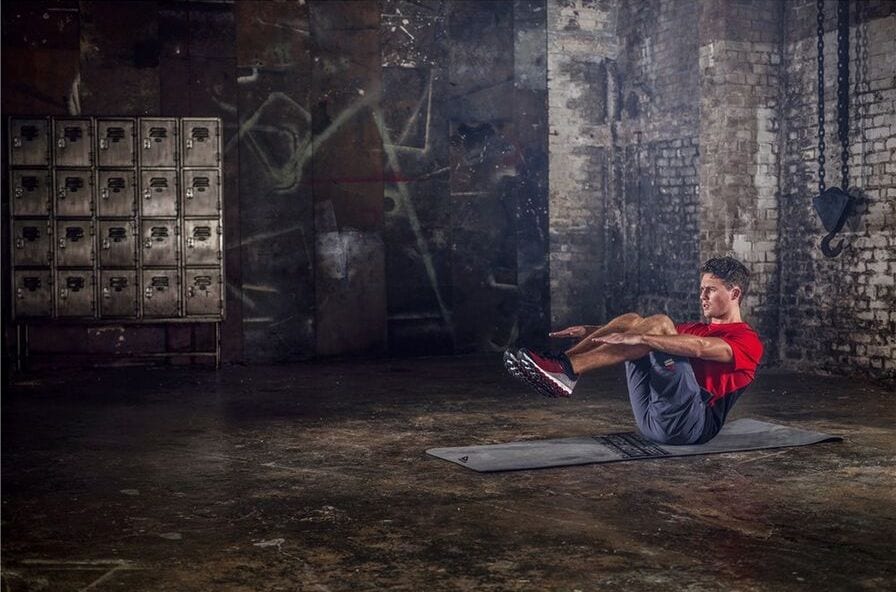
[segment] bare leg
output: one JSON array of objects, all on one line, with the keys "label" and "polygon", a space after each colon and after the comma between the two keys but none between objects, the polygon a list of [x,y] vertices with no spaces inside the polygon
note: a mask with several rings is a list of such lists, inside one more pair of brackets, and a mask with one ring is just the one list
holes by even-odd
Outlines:
[{"label": "bare leg", "polygon": [[602,345],[593,341],[594,338],[603,336],[611,333],[624,332],[631,330],[636,324],[645,320],[636,313],[627,313],[613,319],[595,331],[588,335],[564,353],[568,356],[578,355],[595,349]]},{"label": "bare leg", "polygon": [[[568,355],[574,371],[578,374],[630,360],[638,359],[650,353],[650,348],[646,345],[600,344],[596,348],[576,354]],[[673,335],[677,334],[673,321],[665,315],[656,315],[638,320],[625,332],[637,334],[654,334]]]}]

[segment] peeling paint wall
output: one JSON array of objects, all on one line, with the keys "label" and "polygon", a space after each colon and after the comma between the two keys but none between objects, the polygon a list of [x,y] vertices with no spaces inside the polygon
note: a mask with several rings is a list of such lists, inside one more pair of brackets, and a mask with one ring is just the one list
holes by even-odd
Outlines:
[{"label": "peeling paint wall", "polygon": [[[520,339],[540,341],[547,331],[547,120],[545,0],[504,0],[492,2],[381,0],[312,1],[306,2],[4,2],[4,114],[216,115],[224,120],[224,197],[228,309],[223,331],[225,361],[283,361],[341,354],[418,354],[500,350]],[[187,326],[123,327],[112,346],[99,332],[75,327],[64,331],[87,334],[91,351],[183,351],[209,342],[205,327]],[[34,349],[51,350],[64,333],[50,326],[34,335]]]}]

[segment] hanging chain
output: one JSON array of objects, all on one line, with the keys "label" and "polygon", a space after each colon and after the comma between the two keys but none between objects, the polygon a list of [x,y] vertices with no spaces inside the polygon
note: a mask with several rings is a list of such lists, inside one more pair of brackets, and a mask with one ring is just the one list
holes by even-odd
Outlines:
[{"label": "hanging chain", "polygon": [[849,185],[849,93],[849,43],[850,37],[849,12],[849,0],[838,0],[838,88],[837,107],[838,135],[841,146],[841,174],[842,178],[841,187],[846,193]]},{"label": "hanging chain", "polygon": [[817,20],[818,24],[817,31],[818,63],[818,151],[817,157],[819,172],[818,176],[819,180],[819,195],[826,190],[825,175],[825,115],[824,60],[824,26],[825,22],[824,9],[824,0],[817,0]]},{"label": "hanging chain", "polygon": [[867,102],[870,98],[870,88],[868,80],[868,27],[866,22],[866,9],[865,4],[860,2],[858,6],[858,11],[856,17],[856,56],[857,64],[855,80],[854,93],[856,103],[855,116],[860,134],[861,143],[859,173],[860,178],[859,186],[864,187],[865,183],[866,167],[867,139],[866,130]]}]

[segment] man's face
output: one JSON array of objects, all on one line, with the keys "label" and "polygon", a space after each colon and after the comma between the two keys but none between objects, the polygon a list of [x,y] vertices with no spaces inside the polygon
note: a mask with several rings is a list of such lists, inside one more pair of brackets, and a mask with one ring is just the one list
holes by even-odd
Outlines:
[{"label": "man's face", "polygon": [[702,311],[705,317],[710,319],[726,317],[731,311],[734,306],[738,306],[738,298],[740,295],[740,289],[736,286],[729,290],[721,279],[709,273],[702,275],[701,279],[700,298]]}]

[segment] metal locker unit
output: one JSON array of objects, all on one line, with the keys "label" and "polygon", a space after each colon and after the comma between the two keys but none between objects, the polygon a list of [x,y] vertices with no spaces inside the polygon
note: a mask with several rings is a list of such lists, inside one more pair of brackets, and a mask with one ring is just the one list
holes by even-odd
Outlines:
[{"label": "metal locker unit", "polygon": [[155,266],[162,267],[178,265],[179,256],[179,222],[174,219],[142,219],[141,226],[142,261],[143,266]]},{"label": "metal locker unit", "polygon": [[79,269],[77,270],[58,270],[56,278],[56,312],[58,318],[92,318],[96,316],[96,301],[95,278],[93,269]]},{"label": "metal locker unit", "polygon": [[215,219],[192,219],[184,221],[184,262],[185,266],[202,265],[217,265],[222,258],[221,239],[222,230],[219,220]]},{"label": "metal locker unit", "polygon": [[215,167],[219,165],[221,157],[221,137],[220,120],[212,118],[183,118],[182,123],[182,143],[183,167]]},{"label": "metal locker unit", "polygon": [[52,272],[48,269],[39,269],[37,270],[15,270],[14,275],[14,290],[13,305],[15,318],[28,317],[42,318],[51,317],[53,313],[53,291]]},{"label": "metal locker unit", "polygon": [[144,168],[155,168],[176,167],[178,163],[179,144],[178,139],[178,120],[174,118],[140,118],[139,149],[139,167]]},{"label": "metal locker unit", "polygon": [[99,268],[107,268],[126,267],[135,268],[137,264],[136,237],[136,225],[134,221],[128,220],[99,220],[98,225],[99,249]]},{"label": "metal locker unit", "polygon": [[63,169],[57,168],[54,172],[55,202],[55,214],[59,217],[87,217],[93,215],[95,199],[94,190],[94,178],[92,170],[70,169]]},{"label": "metal locker unit", "polygon": [[88,168],[93,165],[94,157],[94,150],[93,123],[91,119],[63,119],[55,118],[53,122],[53,165],[57,167],[83,167]]},{"label": "metal locker unit", "polygon": [[136,194],[135,173],[131,170],[100,170],[97,174],[97,183],[99,196],[98,203],[98,217],[133,217],[136,209]]},{"label": "metal locker unit", "polygon": [[178,212],[179,176],[176,169],[158,169],[156,170],[142,170],[140,175],[141,181],[140,199],[142,216],[174,217]]},{"label": "metal locker unit", "polygon": [[49,136],[49,118],[24,118],[10,117],[9,122],[9,162],[12,167],[25,166],[48,167],[50,163]]},{"label": "metal locker unit", "polygon": [[181,304],[180,271],[176,269],[143,269],[142,276],[143,296],[142,301],[143,317],[148,318],[172,318],[181,316]]},{"label": "metal locker unit", "polygon": [[15,219],[12,224],[13,230],[12,261],[14,267],[27,266],[51,266],[53,259],[52,225],[49,218],[41,219]]},{"label": "metal locker unit", "polygon": [[10,244],[12,251],[13,316],[24,351],[28,349],[28,326],[55,319],[61,322],[215,322],[216,351],[191,354],[220,356],[219,321],[223,320],[226,295],[223,250],[222,175],[222,123],[216,118],[126,117],[12,117],[9,123],[9,154]]},{"label": "metal locker unit", "polygon": [[11,211],[13,216],[46,216],[51,214],[52,210],[51,194],[52,188],[49,170],[45,169],[17,169],[10,172],[11,196]]},{"label": "metal locker unit", "polygon": [[183,171],[183,210],[185,216],[217,216],[221,208],[221,182],[219,170],[214,169],[192,169]]},{"label": "metal locker unit", "polygon": [[100,272],[99,318],[136,318],[139,313],[138,284],[136,269],[126,269],[124,270],[104,270]]},{"label": "metal locker unit", "polygon": [[184,278],[185,289],[184,298],[184,313],[188,317],[220,316],[223,312],[223,289],[222,276],[219,268],[186,268]]},{"label": "metal locker unit", "polygon": [[94,240],[94,224],[92,220],[57,220],[56,225],[56,245],[55,262],[57,267],[93,267],[95,255]]},{"label": "metal locker unit", "polygon": [[134,119],[126,118],[99,118],[96,123],[97,133],[97,166],[101,167],[120,168],[134,167],[136,163],[136,151],[135,147],[136,131],[136,123]]}]

